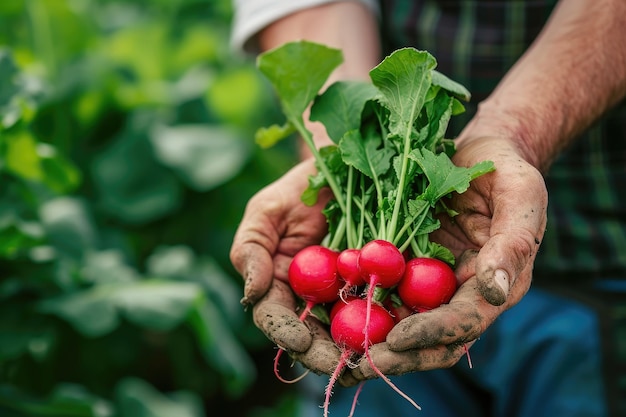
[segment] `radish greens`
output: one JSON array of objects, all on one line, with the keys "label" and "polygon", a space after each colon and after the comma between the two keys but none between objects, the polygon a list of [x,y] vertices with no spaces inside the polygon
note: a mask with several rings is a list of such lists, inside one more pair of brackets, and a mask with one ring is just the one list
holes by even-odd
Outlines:
[{"label": "radish greens", "polygon": [[[444,137],[451,117],[465,111],[461,100],[469,100],[470,94],[463,86],[435,70],[436,60],[430,53],[410,48],[396,50],[370,71],[371,82],[341,81],[333,83],[320,95],[321,90],[332,72],[343,60],[339,50],[307,41],[290,42],[258,56],[257,66],[275,88],[287,121],[283,126],[276,125],[258,130],[256,140],[262,146],[269,146],[297,131],[313,154],[318,174],[309,178],[309,186],[301,198],[307,204],[313,204],[321,187],[329,187],[335,195],[324,210],[330,228],[326,244],[333,249],[357,248],[374,239],[383,239],[393,243],[403,252],[410,249],[414,256],[437,257],[453,265],[454,257],[449,250],[429,240],[428,235],[440,226],[435,214],[442,212],[454,215],[444,202],[452,193],[464,193],[472,180],[495,169],[492,162],[486,160],[471,167],[456,167],[450,159],[455,150],[453,141]],[[318,150],[302,116],[310,105],[310,120],[322,122],[333,144]]]}]

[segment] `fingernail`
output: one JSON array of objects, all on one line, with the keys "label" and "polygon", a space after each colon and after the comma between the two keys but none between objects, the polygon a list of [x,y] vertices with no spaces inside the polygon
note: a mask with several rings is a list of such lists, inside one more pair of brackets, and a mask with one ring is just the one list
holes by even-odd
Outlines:
[{"label": "fingernail", "polygon": [[510,288],[510,282],[509,277],[506,271],[499,269],[495,271],[494,276],[495,282],[502,290],[506,295],[508,295]]}]

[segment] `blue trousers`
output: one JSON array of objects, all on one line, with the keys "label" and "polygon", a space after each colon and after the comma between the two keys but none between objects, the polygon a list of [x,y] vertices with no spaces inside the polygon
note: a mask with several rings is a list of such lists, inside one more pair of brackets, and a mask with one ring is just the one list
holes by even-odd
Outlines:
[{"label": "blue trousers", "polygon": [[[421,406],[422,412],[416,409],[381,380],[367,381],[362,389],[354,417],[406,416],[429,417],[608,417],[602,369],[602,353],[598,319],[594,311],[582,304],[538,289],[532,288],[521,302],[500,316],[470,349],[473,368],[463,359],[450,369],[414,373],[391,378],[393,382]],[[327,376],[316,376],[306,384],[301,417],[320,417],[323,400],[323,389],[328,380]],[[348,416],[356,389],[337,386],[331,398],[330,416]]]}]

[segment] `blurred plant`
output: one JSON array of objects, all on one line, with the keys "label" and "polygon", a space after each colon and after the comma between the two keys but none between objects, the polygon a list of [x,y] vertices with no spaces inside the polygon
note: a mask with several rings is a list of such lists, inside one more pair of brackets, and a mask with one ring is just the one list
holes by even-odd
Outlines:
[{"label": "blurred plant", "polygon": [[[56,1],[18,0],[0,3],[0,414],[4,416],[45,416],[198,417],[224,398],[235,403],[259,384],[256,360],[269,345],[240,306],[240,279],[227,261],[229,244],[248,197],[293,164],[291,145],[258,152],[252,140],[257,127],[280,117],[271,94],[251,62],[230,52],[227,43],[231,13],[229,0],[157,0]],[[263,404],[248,403],[247,407],[266,406],[273,396],[263,395]]]}]

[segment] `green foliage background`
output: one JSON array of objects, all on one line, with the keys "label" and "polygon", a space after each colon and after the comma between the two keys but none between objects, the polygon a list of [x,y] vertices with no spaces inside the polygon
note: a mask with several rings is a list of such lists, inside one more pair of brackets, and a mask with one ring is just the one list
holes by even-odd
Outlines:
[{"label": "green foliage background", "polygon": [[271,377],[272,348],[240,306],[241,284],[227,257],[231,240],[248,198],[294,163],[291,143],[260,151],[253,142],[255,129],[281,119],[273,94],[249,59],[232,53],[227,46],[232,12],[229,0],[13,0],[0,2],[0,416],[196,417],[215,414],[212,407],[223,406],[234,416],[290,415],[292,408],[289,393],[273,391],[263,378]]}]

